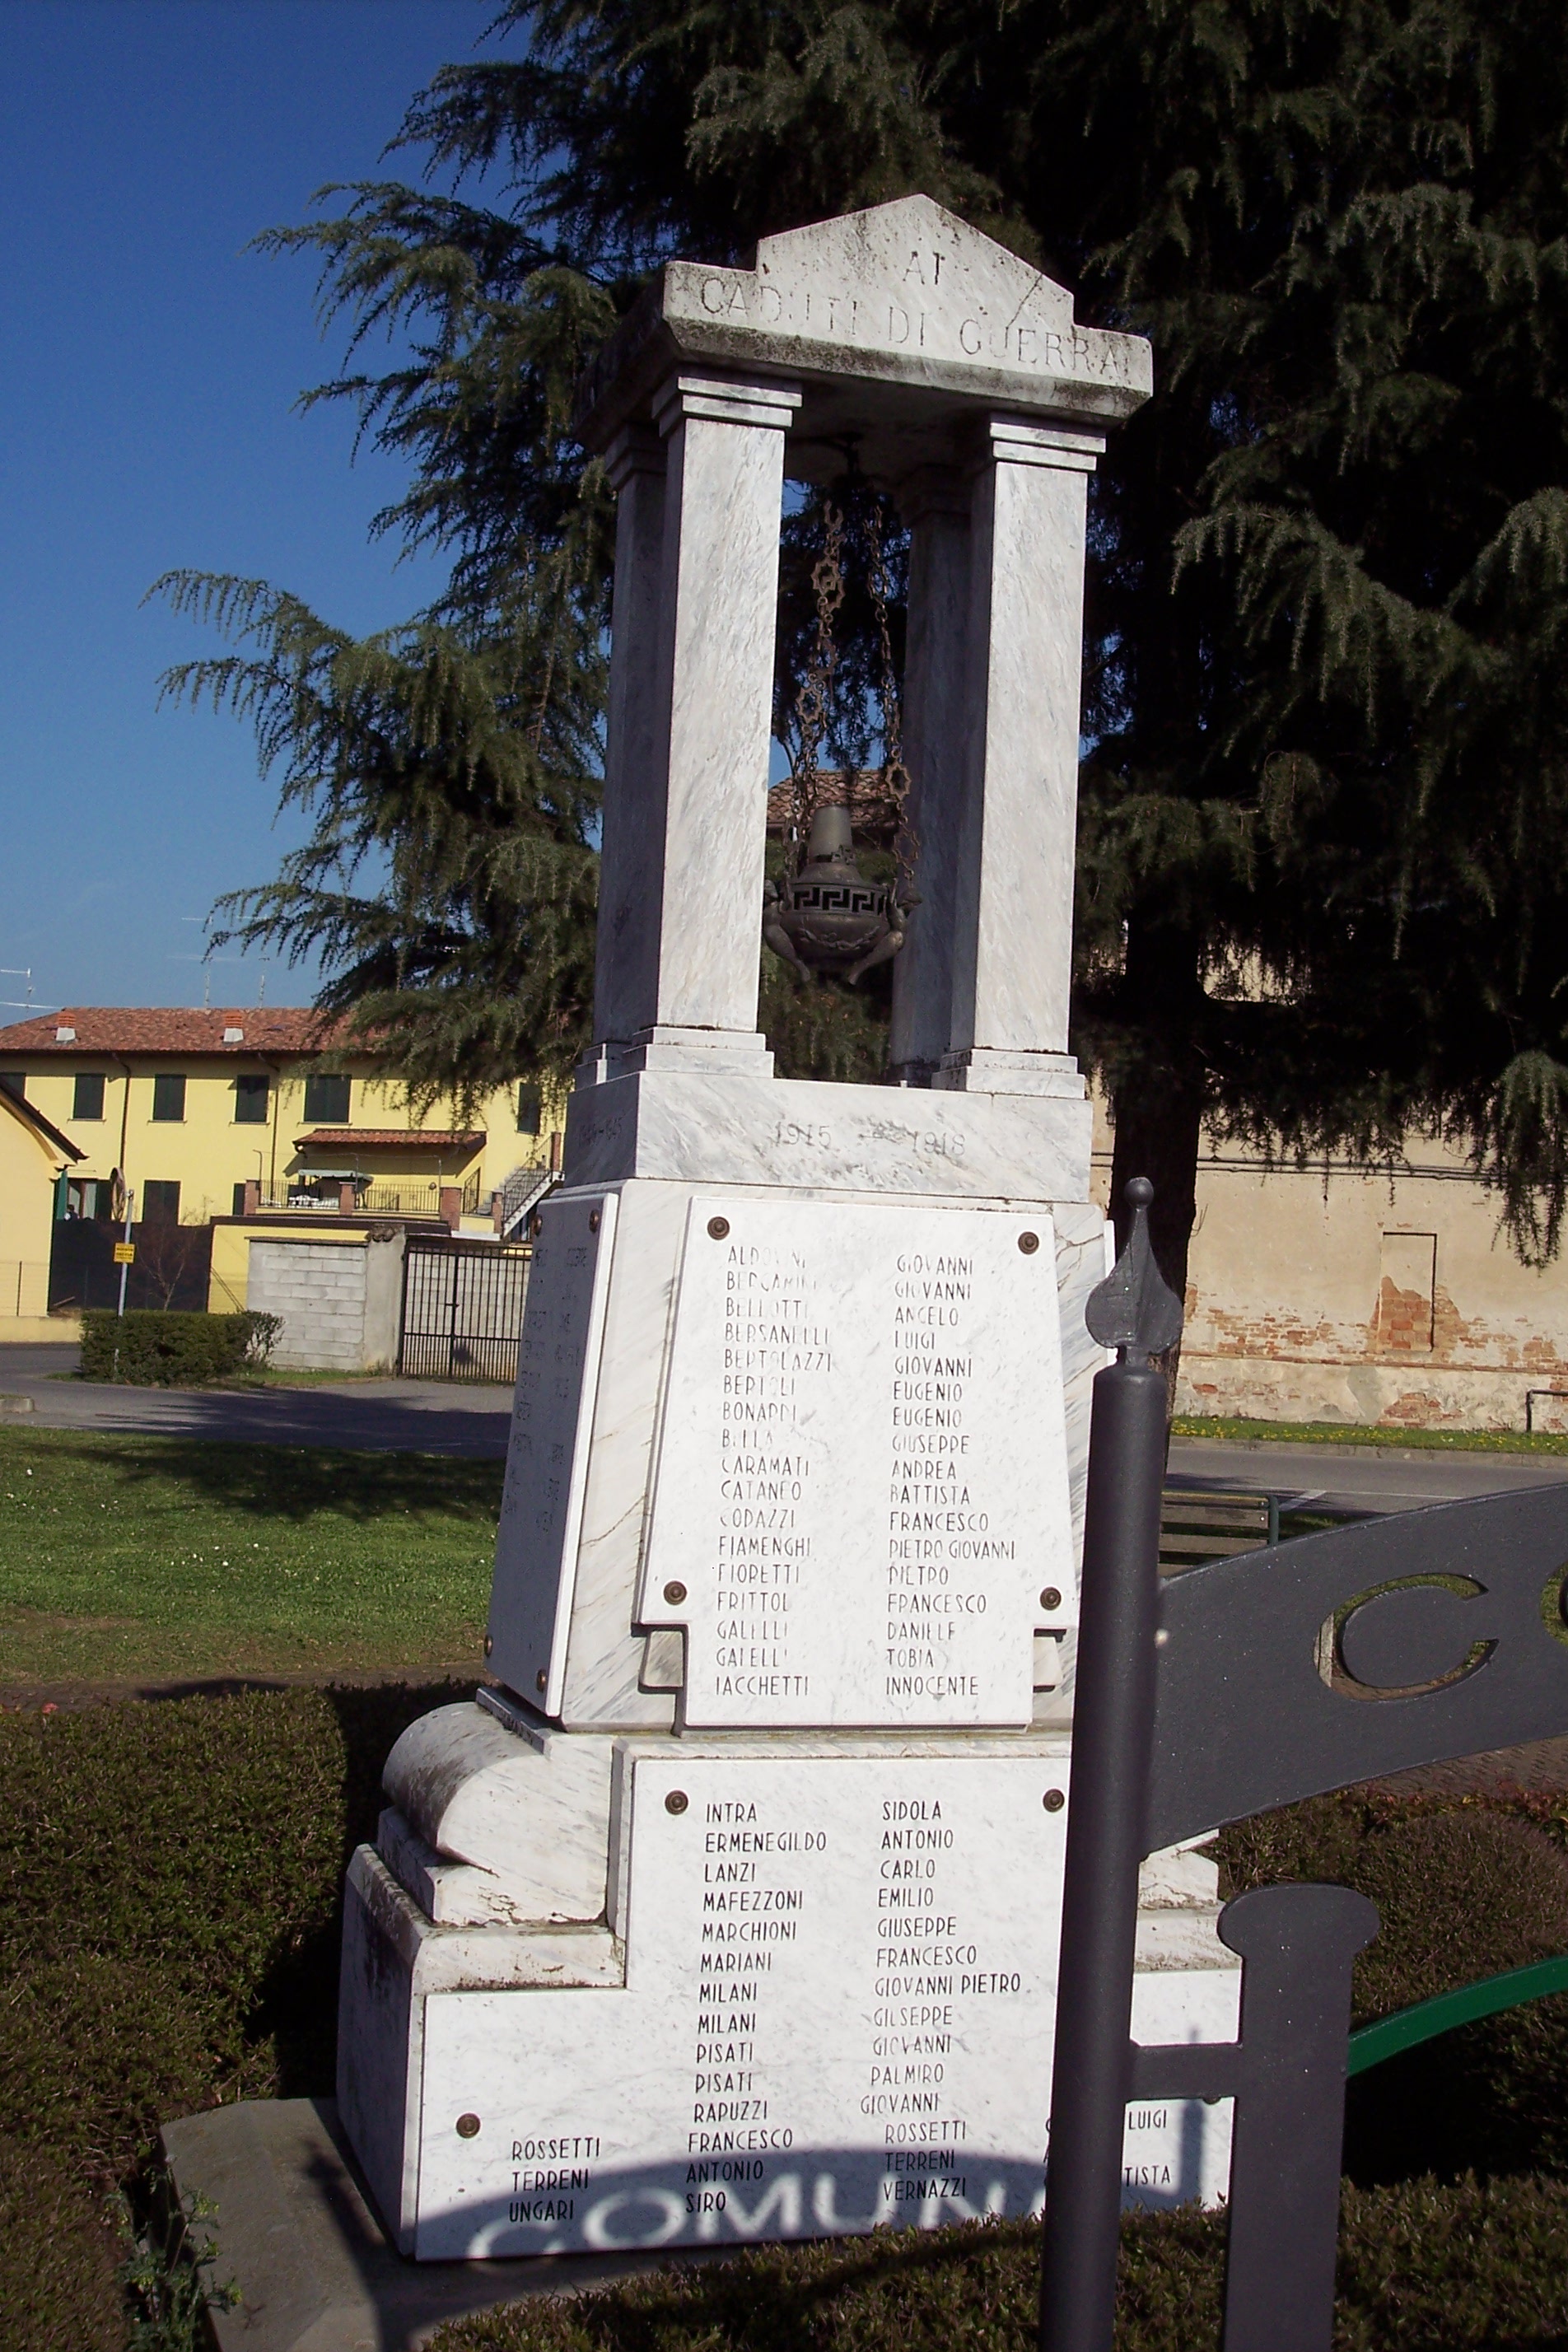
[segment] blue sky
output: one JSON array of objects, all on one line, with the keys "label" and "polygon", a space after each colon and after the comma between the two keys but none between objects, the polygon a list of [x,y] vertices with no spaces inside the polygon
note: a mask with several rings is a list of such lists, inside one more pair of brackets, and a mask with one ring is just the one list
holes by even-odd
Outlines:
[{"label": "blue sky", "polygon": [[[435,593],[439,572],[367,538],[369,520],[402,486],[398,468],[370,455],[352,465],[348,413],[294,414],[297,394],[333,372],[342,342],[320,339],[311,262],[244,251],[260,228],[302,219],[320,184],[412,168],[377,163],[407,100],[440,63],[470,54],[494,11],[490,0],[0,0],[0,204],[7,256],[0,381],[0,492],[5,521],[0,583],[0,967],[30,967],[37,1003],[201,1003],[203,920],[220,891],[269,877],[300,828],[275,824],[275,791],[258,778],[250,733],[233,719],[156,706],[159,671],[213,641],[140,599],[160,572],[184,564],[273,579],[356,633],[398,621]],[[212,1002],[254,1004],[263,974],[255,961],[212,970]],[[314,974],[272,967],[264,977],[268,1003],[309,1002]],[[5,974],[0,1000],[24,997],[26,982]]]}]

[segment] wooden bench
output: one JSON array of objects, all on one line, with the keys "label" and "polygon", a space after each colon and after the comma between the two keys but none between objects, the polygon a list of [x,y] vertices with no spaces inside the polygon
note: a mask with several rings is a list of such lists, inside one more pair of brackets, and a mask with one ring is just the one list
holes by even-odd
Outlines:
[{"label": "wooden bench", "polygon": [[1212,1495],[1189,1489],[1166,1486],[1162,1498],[1160,1555],[1162,1571],[1172,1574],[1204,1561],[1278,1544],[1279,1538],[1278,1500],[1268,1495],[1233,1494]]}]

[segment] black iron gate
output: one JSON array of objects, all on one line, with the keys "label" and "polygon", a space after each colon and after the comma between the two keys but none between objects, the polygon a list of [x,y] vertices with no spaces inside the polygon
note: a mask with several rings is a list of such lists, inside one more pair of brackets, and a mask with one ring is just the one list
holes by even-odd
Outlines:
[{"label": "black iron gate", "polygon": [[402,1376],[507,1383],[515,1381],[531,1248],[411,1234],[407,1240],[405,1259],[398,1368]]}]

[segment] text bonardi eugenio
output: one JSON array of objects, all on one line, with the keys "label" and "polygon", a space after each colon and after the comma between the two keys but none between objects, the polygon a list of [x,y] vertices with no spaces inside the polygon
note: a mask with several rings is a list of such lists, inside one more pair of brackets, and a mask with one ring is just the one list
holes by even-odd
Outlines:
[{"label": "text bonardi eugenio", "polygon": [[876,1679],[884,1703],[981,1702],[989,1645],[983,1639],[999,1564],[1015,1561],[1018,1549],[988,1456],[987,1365],[975,1353],[977,1262],[965,1252],[900,1252],[871,1297],[861,1282],[847,1296],[804,1252],[736,1239],[727,1244],[720,1364],[720,1447],[711,1500],[712,1622],[691,1630],[707,1653],[713,1693],[719,1700],[805,1703],[815,1696],[824,1630],[844,1622],[847,1532],[844,1507],[846,1462],[833,1436],[853,1412],[868,1443],[853,1476],[857,1495],[882,1493],[880,1597],[859,1620],[868,1651],[858,1671]]}]

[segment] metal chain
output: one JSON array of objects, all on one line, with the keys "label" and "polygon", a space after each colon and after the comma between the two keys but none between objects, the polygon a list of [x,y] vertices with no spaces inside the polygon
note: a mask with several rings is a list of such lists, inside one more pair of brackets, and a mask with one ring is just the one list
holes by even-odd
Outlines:
[{"label": "metal chain", "polygon": [[889,616],[889,584],[882,543],[879,502],[874,495],[868,503],[867,536],[868,548],[868,583],[879,630],[883,743],[882,785],[896,812],[895,845],[896,899],[901,904],[912,898],[913,876],[920,845],[908,818],[909,772],[901,757],[901,697],[892,651]]},{"label": "metal chain", "polygon": [[811,573],[816,613],[816,632],[812,655],[805,668],[795,702],[800,746],[792,767],[791,824],[795,867],[797,872],[803,860],[807,826],[806,795],[815,796],[818,746],[826,729],[837,653],[833,622],[846,594],[842,562],[844,513],[830,499],[825,499],[822,510],[823,550]]}]

